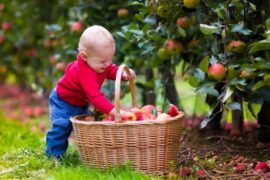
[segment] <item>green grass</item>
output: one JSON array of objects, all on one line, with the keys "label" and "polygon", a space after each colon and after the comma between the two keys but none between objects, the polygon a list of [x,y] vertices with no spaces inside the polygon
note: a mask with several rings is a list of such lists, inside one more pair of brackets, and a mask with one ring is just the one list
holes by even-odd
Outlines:
[{"label": "green grass", "polygon": [[121,180],[130,179],[138,180],[145,179],[162,179],[162,177],[151,177],[139,172],[133,171],[128,164],[124,166],[106,169],[104,171],[83,165],[80,160],[74,144],[70,145],[67,153],[63,160],[59,162],[53,159],[49,159],[44,155],[45,139],[45,135],[43,134],[33,133],[30,131],[31,127],[30,125],[26,126],[12,120],[7,120],[0,114],[1,121],[0,128],[0,179],[66,179],[104,179],[117,179]]}]

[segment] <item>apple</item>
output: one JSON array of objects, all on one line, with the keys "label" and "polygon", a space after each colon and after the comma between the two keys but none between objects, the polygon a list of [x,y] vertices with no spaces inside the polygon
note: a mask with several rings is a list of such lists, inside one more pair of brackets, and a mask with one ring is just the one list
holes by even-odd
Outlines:
[{"label": "apple", "polygon": [[178,175],[180,177],[185,177],[191,174],[191,171],[189,167],[184,167],[180,169]]},{"label": "apple", "polygon": [[121,120],[124,121],[136,121],[137,119],[136,120],[136,115],[132,112],[123,112],[125,113],[121,113]]},{"label": "apple", "polygon": [[157,14],[161,17],[167,17],[169,14],[169,10],[167,5],[160,5],[159,7],[158,5]]},{"label": "apple", "polygon": [[234,40],[230,42],[229,43],[226,47],[227,51],[230,52],[236,52],[240,53],[244,51],[242,50],[244,50],[246,45],[243,41],[238,40]]},{"label": "apple", "polygon": [[250,70],[248,69],[244,69],[246,70],[242,70],[240,73],[240,77],[246,79],[252,79],[254,77],[254,73]]},{"label": "apple", "polygon": [[216,80],[219,81],[223,80],[225,78],[226,70],[226,69],[223,64],[215,63],[217,64],[213,64],[209,67],[208,72],[208,77]]},{"label": "apple", "polygon": [[241,173],[245,171],[246,167],[247,166],[243,163],[237,163],[237,165],[233,168],[236,172]]},{"label": "apple", "polygon": [[143,111],[142,110],[136,107],[134,107],[129,110],[129,111],[135,114],[137,120],[143,120],[143,115],[142,117]]},{"label": "apple", "polygon": [[31,48],[27,50],[26,53],[27,56],[33,58],[33,57],[37,57],[38,56],[38,52],[35,48]]},{"label": "apple", "polygon": [[201,169],[196,171],[196,175],[200,178],[204,178],[206,175],[206,174],[205,170]]},{"label": "apple", "polygon": [[183,50],[183,46],[182,43],[179,42],[175,40],[171,39],[167,39],[165,42],[165,47],[169,52],[170,53],[172,54],[179,53]]},{"label": "apple", "polygon": [[[142,114],[142,119],[140,120],[155,120],[157,117],[153,114],[149,113],[146,113]],[[138,121],[140,121],[139,119]]]},{"label": "apple", "polygon": [[157,116],[157,120],[166,120],[172,117],[166,113],[162,113]]},{"label": "apple", "polygon": [[120,8],[119,10],[118,8],[117,15],[119,17],[124,17],[128,16],[129,11],[127,10],[129,9],[124,8]]},{"label": "apple", "polygon": [[176,21],[176,25],[177,25],[183,28],[187,28],[189,25],[187,17],[178,17]]},{"label": "apple", "polygon": [[0,35],[0,44],[2,44],[5,40],[5,36],[1,34]]},{"label": "apple", "polygon": [[12,26],[10,22],[5,21],[5,22],[2,23],[2,29],[5,31],[11,29],[11,25]]},{"label": "apple", "polygon": [[153,105],[149,104],[148,105],[144,105],[141,109],[143,113],[147,113],[152,114],[154,109],[155,109],[157,108]]},{"label": "apple", "polygon": [[65,66],[66,66],[64,62],[58,62],[56,65],[56,69],[59,71],[64,71],[65,70]]},{"label": "apple", "polygon": [[115,116],[113,115],[108,115],[107,117],[102,120],[105,121],[114,121],[115,120]]},{"label": "apple", "polygon": [[78,21],[74,21],[73,23],[72,21],[71,27],[70,27],[72,32],[81,32],[84,28],[84,24],[83,26],[82,22]]},{"label": "apple", "polygon": [[23,111],[25,115],[31,117],[29,116],[33,116],[34,112],[33,114],[33,109],[32,108],[27,106],[28,107],[25,107],[24,106]]},{"label": "apple", "polygon": [[39,116],[44,113],[44,109],[42,107],[36,106],[38,107],[34,107],[33,110],[33,114],[35,117]]},{"label": "apple", "polygon": [[172,117],[173,117],[177,115],[178,115],[179,111],[178,113],[178,109],[175,105],[171,104],[170,103],[169,109],[167,113],[169,115]]},{"label": "apple", "polygon": [[86,116],[84,119],[84,121],[94,121],[94,117],[92,116]]},{"label": "apple", "polygon": [[183,2],[185,7],[190,8],[195,8],[200,4],[200,0],[184,0]]},{"label": "apple", "polygon": [[269,169],[266,163],[267,162],[258,162],[255,167],[256,172],[263,172],[264,173],[268,171]]},{"label": "apple", "polygon": [[159,48],[158,53],[157,51],[158,57],[162,60],[169,60],[171,58],[171,54],[168,49],[163,48]]}]

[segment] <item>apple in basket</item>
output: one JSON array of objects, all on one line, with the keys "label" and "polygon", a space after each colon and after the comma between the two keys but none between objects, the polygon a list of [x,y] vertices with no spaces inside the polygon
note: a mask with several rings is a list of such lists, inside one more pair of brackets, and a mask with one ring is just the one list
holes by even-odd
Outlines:
[{"label": "apple in basket", "polygon": [[136,118],[136,120],[141,121],[139,120],[143,120],[143,112],[140,108],[134,107],[130,109],[129,112],[131,112],[135,114]]},{"label": "apple in basket", "polygon": [[155,120],[157,118],[154,114],[150,113],[144,113],[142,116],[142,120]]},{"label": "apple in basket", "polygon": [[94,120],[93,116],[86,116],[84,119],[84,121],[94,121]]},{"label": "apple in basket", "polygon": [[166,120],[172,117],[168,114],[166,113],[162,113],[157,116],[157,120]]},{"label": "apple in basket", "polygon": [[136,115],[132,112],[124,112],[126,113],[122,113],[121,116],[121,120],[124,121],[136,121],[137,120]]},{"label": "apple in basket", "polygon": [[145,105],[140,109],[144,112],[142,113],[151,113],[152,114],[155,109],[156,111],[156,107],[154,105],[148,104],[149,105]]},{"label": "apple in basket", "polygon": [[169,110],[168,108],[167,114],[171,116],[172,117],[177,116],[179,114],[179,110],[178,109],[175,105],[171,104],[170,103]]}]

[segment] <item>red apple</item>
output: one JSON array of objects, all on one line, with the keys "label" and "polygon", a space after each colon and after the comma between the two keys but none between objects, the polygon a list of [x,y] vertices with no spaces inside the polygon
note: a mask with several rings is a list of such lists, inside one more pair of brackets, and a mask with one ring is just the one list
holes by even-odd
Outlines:
[{"label": "red apple", "polygon": [[166,48],[169,52],[169,53],[173,54],[175,53],[179,53],[183,50],[183,46],[182,43],[179,42],[175,40],[171,39],[167,39],[165,42],[164,47],[165,45],[165,50]]},{"label": "red apple", "polygon": [[181,27],[183,28],[187,28],[189,24],[188,21],[187,17],[178,17],[176,21],[176,24]]},{"label": "red apple", "polygon": [[255,167],[256,172],[263,172],[264,173],[268,171],[269,169],[266,163],[267,162],[258,162]]},{"label": "red apple", "polygon": [[122,113],[121,116],[121,120],[124,121],[136,121],[136,115],[132,112],[124,112],[126,113]]},{"label": "red apple", "polygon": [[180,169],[178,175],[181,177],[185,177],[191,174],[191,171],[189,167],[184,167]]},{"label": "red apple", "polygon": [[23,111],[25,115],[31,117],[29,116],[33,116],[34,112],[33,114],[33,109],[32,108],[27,106],[28,107],[25,107],[24,106]]},{"label": "red apple", "polygon": [[226,47],[226,48],[228,52],[238,52],[238,53],[242,52],[245,48],[246,44],[242,41],[238,40],[234,40],[230,42]]},{"label": "red apple", "polygon": [[234,168],[235,171],[239,173],[241,173],[245,171],[246,169],[246,165],[243,163],[237,163],[237,164]]},{"label": "red apple", "polygon": [[201,169],[197,171],[196,170],[196,174],[199,178],[203,178],[207,175],[206,174],[205,170]]},{"label": "red apple", "polygon": [[83,22],[77,21],[73,22],[72,21],[71,27],[71,31],[74,32],[80,32],[84,29],[84,25],[81,23]]},{"label": "red apple", "polygon": [[175,105],[171,104],[170,105],[169,109],[167,113],[168,114],[172,117],[176,116],[177,114],[178,116],[179,111],[178,113],[178,109]]},{"label": "red apple", "polygon": [[11,23],[6,21],[7,22],[3,22],[2,25],[2,29],[5,31],[11,29],[11,25],[12,27]]},{"label": "red apple", "polygon": [[141,109],[143,113],[148,113],[152,114],[152,113],[155,108],[155,106],[150,104],[143,106]]},{"label": "red apple", "polygon": [[219,81],[223,80],[225,78],[226,70],[226,69],[223,64],[215,63],[217,64],[213,64],[209,67],[208,72],[208,77],[216,80]]},{"label": "red apple", "polygon": [[37,57],[38,56],[38,52],[35,48],[31,48],[27,50],[26,53],[27,56],[32,58],[33,57]]},{"label": "red apple", "polygon": [[56,65],[56,69],[60,71],[64,71],[65,69],[65,63],[63,62],[58,62]]},{"label": "red apple", "polygon": [[119,17],[126,17],[127,16],[129,12],[128,9],[124,8],[120,8],[119,10],[118,8],[117,15]]},{"label": "red apple", "polygon": [[134,107],[129,110],[129,111],[134,113],[136,117],[137,120],[143,120],[142,113],[143,115],[143,111],[140,109],[136,107]]},{"label": "red apple", "polygon": [[42,107],[36,106],[38,107],[34,107],[33,110],[33,114],[35,117],[39,116],[44,113],[44,109]]}]

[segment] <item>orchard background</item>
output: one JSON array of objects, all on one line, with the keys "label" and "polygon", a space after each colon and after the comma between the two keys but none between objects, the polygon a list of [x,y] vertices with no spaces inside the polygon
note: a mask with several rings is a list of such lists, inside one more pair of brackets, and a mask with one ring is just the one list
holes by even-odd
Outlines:
[{"label": "orchard background", "polygon": [[[73,0],[47,1],[19,1],[1,0],[0,5],[0,49],[1,59],[0,63],[1,103],[3,119],[11,119],[26,124],[31,124],[30,131],[39,131],[44,135],[48,125],[47,111],[47,100],[49,93],[63,73],[66,65],[76,58],[78,40],[84,28],[91,25],[98,24],[107,28],[113,35],[116,41],[117,51],[113,61],[117,64],[126,64],[136,71],[137,77],[136,83],[138,104],[152,104],[163,106],[167,100],[186,113],[185,124],[187,128],[188,137],[198,129],[204,134],[227,133],[214,142],[222,142],[227,135],[247,144],[251,147],[256,146],[269,154],[269,146],[260,143],[270,143],[270,92],[270,1],[248,0],[227,0],[223,1],[205,0],[187,0],[111,1],[77,1]],[[230,162],[235,169],[230,171],[255,176],[267,176],[270,166],[262,174],[250,173],[255,167],[248,165],[256,160],[240,160],[236,158],[234,163]],[[192,158],[185,157],[178,163],[178,167],[189,166],[195,169],[203,169],[206,173],[204,177],[214,177],[210,164],[199,163]],[[102,89],[110,99],[114,98],[114,82],[107,82]],[[122,103],[128,106],[129,87],[125,84],[122,89]],[[185,99],[186,94],[192,94],[192,103]],[[262,155],[260,161],[267,161],[270,157]],[[224,148],[228,150],[228,145],[232,149],[233,142],[229,142]],[[0,168],[0,176],[9,165]],[[222,172],[216,173],[222,176],[227,173],[223,168]],[[189,148],[189,143],[185,142],[184,147]],[[238,164],[243,170],[237,170]],[[7,178],[10,173],[3,173]],[[3,156],[7,153],[0,151]],[[216,157],[212,154],[210,159]]]}]

